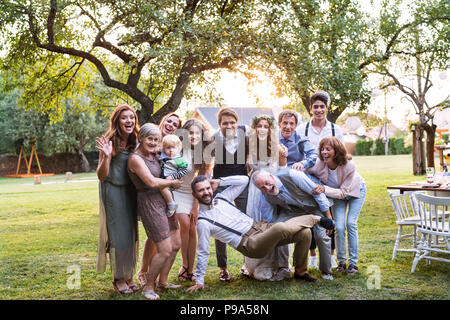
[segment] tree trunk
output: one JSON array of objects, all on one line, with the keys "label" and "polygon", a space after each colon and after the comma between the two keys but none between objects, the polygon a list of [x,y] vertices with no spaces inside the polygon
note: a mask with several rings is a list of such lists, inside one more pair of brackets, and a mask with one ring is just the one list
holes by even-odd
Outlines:
[{"label": "tree trunk", "polygon": [[426,138],[426,149],[427,163],[427,167],[435,167],[434,158],[434,145],[435,137],[436,125],[430,125],[426,124],[422,126],[424,130],[427,133]]},{"label": "tree trunk", "polygon": [[329,109],[327,115],[327,120],[331,122],[336,123],[336,122],[338,118],[342,113],[344,110],[340,108],[336,108],[332,110]]},{"label": "tree trunk", "polygon": [[412,127],[413,137],[413,150],[412,148],[413,156],[413,174],[416,175],[422,175],[426,173],[425,166],[425,161],[424,146],[422,141],[423,137],[423,132],[421,128],[417,125],[416,125]]},{"label": "tree trunk", "polygon": [[82,149],[77,149],[76,151],[80,161],[80,164],[82,172],[89,172],[90,170],[90,166],[88,161],[85,155],[84,154]]}]

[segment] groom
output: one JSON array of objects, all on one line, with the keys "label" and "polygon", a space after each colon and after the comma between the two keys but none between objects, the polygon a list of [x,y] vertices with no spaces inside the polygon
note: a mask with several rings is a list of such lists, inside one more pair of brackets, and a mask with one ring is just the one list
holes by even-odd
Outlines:
[{"label": "groom", "polygon": [[[295,270],[294,278],[313,283],[318,281],[307,274],[307,259],[311,236],[310,228],[317,224],[327,229],[334,229],[334,222],[330,219],[313,215],[305,215],[289,219],[285,222],[269,223],[265,221],[257,222],[242,212],[232,203],[248,184],[248,176],[239,175],[210,180],[204,176],[197,176],[191,184],[193,196],[199,201],[199,209],[197,230],[198,230],[197,266],[196,275],[196,284],[188,289],[190,293],[205,288],[204,281],[209,253],[209,238],[212,237],[226,243],[249,258],[262,258],[278,246],[295,243],[295,247],[293,256]],[[213,198],[213,192],[219,186],[228,187]]]}]

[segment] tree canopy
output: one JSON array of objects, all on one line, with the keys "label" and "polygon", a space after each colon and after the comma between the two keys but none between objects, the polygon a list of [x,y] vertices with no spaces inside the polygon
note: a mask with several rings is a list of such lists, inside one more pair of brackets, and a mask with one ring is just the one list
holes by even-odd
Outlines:
[{"label": "tree canopy", "polygon": [[[393,57],[405,53],[403,49],[411,45],[411,34],[419,27],[427,26],[429,30],[438,31],[438,23],[447,24],[447,28],[437,41],[442,48],[448,45],[448,3],[444,0],[411,0],[413,17],[406,21],[399,21],[401,0],[383,0],[380,13],[364,13],[357,0],[249,0],[97,0],[0,0],[0,29],[4,37],[3,48],[8,54],[1,60],[3,69],[7,74],[7,85],[22,87],[21,105],[49,114],[53,121],[61,120],[65,109],[64,101],[70,98],[72,107],[94,110],[125,102],[136,107],[141,122],[158,122],[164,115],[177,109],[183,97],[188,97],[196,92],[189,85],[211,85],[205,77],[205,72],[216,74],[222,69],[242,72],[250,77],[253,70],[257,69],[271,75],[280,93],[286,94],[309,111],[309,97],[316,89],[329,91],[333,102],[327,117],[334,122],[347,107],[355,107],[363,111],[370,102],[371,89],[366,79],[370,72],[379,72]],[[98,84],[99,77],[106,86],[101,89]],[[447,56],[440,49],[440,62]],[[424,42],[421,51],[430,49]],[[79,98],[87,95],[89,100]]]},{"label": "tree canopy", "polygon": [[[32,107],[59,111],[66,96],[74,98],[80,95],[89,78],[93,76],[92,69],[84,67],[88,62],[97,70],[106,86],[116,91],[117,97],[126,100],[125,96],[131,97],[136,103],[141,122],[157,121],[164,115],[177,109],[191,81],[202,81],[201,75],[203,71],[225,68],[233,69],[237,62],[243,59],[253,38],[252,18],[255,6],[252,1],[222,1],[124,0],[30,1],[22,0],[10,1],[0,0],[0,10],[5,13],[0,18],[0,27],[6,38],[8,55],[3,62],[4,69],[27,70],[23,80],[30,88],[26,96],[31,96],[39,91],[41,100],[45,102],[43,106],[32,97],[26,98],[26,103]],[[52,84],[47,83],[51,78]]]}]

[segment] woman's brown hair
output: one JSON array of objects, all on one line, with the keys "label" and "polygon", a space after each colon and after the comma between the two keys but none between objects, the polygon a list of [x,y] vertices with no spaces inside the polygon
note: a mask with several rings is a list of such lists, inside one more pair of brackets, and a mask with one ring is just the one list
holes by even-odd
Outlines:
[{"label": "woman's brown hair", "polygon": [[[267,161],[272,158],[272,160],[278,160],[278,152],[276,152],[272,155],[272,145],[277,146],[278,139],[278,135],[275,126],[275,121],[274,117],[269,115],[264,114],[262,115],[258,115],[253,117],[251,121],[251,128],[253,129],[249,136],[254,134],[256,139],[253,142],[253,138],[250,148],[250,152],[252,161],[259,161],[257,160]],[[269,125],[269,129],[267,139],[265,142],[260,141],[258,137],[256,132],[256,128],[258,124],[262,120],[266,120]],[[267,147],[267,159],[260,159],[260,147]]]},{"label": "woman's brown hair", "polygon": [[[208,145],[212,143],[212,139],[208,130],[202,121],[194,118],[189,120],[184,124],[183,129],[188,131],[191,127],[196,126],[201,132],[201,140],[199,143],[203,144],[202,145],[202,153]],[[204,174],[209,171],[210,163],[206,163],[203,154],[202,155],[202,163],[200,164],[195,164],[193,160],[193,165],[195,169],[196,170]]]},{"label": "woman's brown hair", "polygon": [[112,141],[113,150],[112,151],[112,156],[115,156],[120,150],[121,132],[119,123],[121,113],[124,111],[132,111],[134,115],[135,119],[135,126],[132,133],[128,137],[125,149],[129,151],[134,150],[137,144],[137,138],[139,130],[138,118],[136,113],[133,108],[126,104],[121,104],[116,107],[112,113],[110,119],[109,128],[107,132],[105,133],[105,137]]},{"label": "woman's brown hair", "polygon": [[321,151],[325,144],[329,144],[334,150],[335,154],[335,156],[333,160],[338,166],[347,164],[347,160],[351,160],[351,157],[348,157],[347,151],[344,144],[338,138],[334,137],[325,137],[320,141],[319,148],[319,156],[318,154],[319,159],[323,161],[323,157],[322,156]]}]

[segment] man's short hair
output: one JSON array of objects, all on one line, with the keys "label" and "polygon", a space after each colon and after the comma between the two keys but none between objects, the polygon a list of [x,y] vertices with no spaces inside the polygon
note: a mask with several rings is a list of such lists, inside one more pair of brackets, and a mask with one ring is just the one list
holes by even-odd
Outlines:
[{"label": "man's short hair", "polygon": [[324,102],[327,107],[329,107],[331,100],[331,99],[328,93],[320,90],[320,91],[315,92],[311,97],[310,100],[310,105],[312,106],[314,102],[319,100],[320,101]]},{"label": "man's short hair", "polygon": [[209,179],[207,177],[202,175],[199,175],[195,177],[191,183],[191,189],[194,193],[195,191],[195,185],[198,183],[202,182]]},{"label": "man's short hair", "polygon": [[292,110],[285,110],[281,112],[278,117],[278,124],[281,124],[283,117],[289,117],[287,118],[294,117],[295,119],[296,124],[298,124],[298,117],[297,112],[296,112]]},{"label": "man's short hair", "polygon": [[230,116],[235,118],[236,122],[238,122],[238,115],[233,109],[229,108],[221,108],[218,113],[217,115],[218,121],[219,126],[220,124],[223,116]]}]

